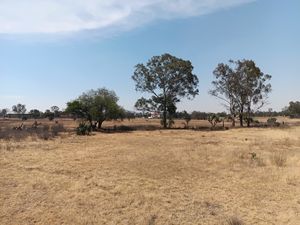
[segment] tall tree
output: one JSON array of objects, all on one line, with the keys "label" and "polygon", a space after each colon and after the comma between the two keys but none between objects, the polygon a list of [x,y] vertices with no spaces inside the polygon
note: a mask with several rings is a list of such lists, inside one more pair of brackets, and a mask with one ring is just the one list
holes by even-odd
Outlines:
[{"label": "tall tree", "polygon": [[59,117],[59,107],[57,106],[51,106],[50,110],[51,108],[51,112],[53,112],[54,117]]},{"label": "tall tree", "polygon": [[264,106],[267,101],[268,95],[271,91],[271,84],[267,82],[271,79],[271,75],[263,73],[260,68],[256,66],[255,62],[251,60],[244,60],[242,61],[237,61],[237,70],[241,75],[241,79],[240,83],[242,86],[242,93],[245,97],[245,105],[247,126],[250,127],[251,117],[251,113],[255,110],[257,110]]},{"label": "tall tree", "polygon": [[[210,94],[222,100],[223,101],[223,105],[228,109],[231,115],[232,122],[232,126],[235,126],[235,119],[242,104],[241,103],[240,99],[238,97],[238,90],[239,82],[238,75],[233,68],[232,69],[229,65],[222,63],[221,62],[213,72],[215,79],[212,83],[214,88],[208,92],[210,93]],[[230,61],[231,64],[234,61]]]},{"label": "tall tree", "polygon": [[15,112],[15,113],[20,115],[25,114],[26,110],[26,106],[23,104],[18,103],[17,105],[13,105],[12,107],[12,111]]},{"label": "tall tree", "polygon": [[90,125],[93,126],[93,121],[97,121],[98,129],[100,129],[102,124],[105,120],[116,119],[122,117],[122,113],[125,111],[117,104],[118,98],[114,91],[111,91],[103,88],[96,90],[91,90],[85,93],[84,93],[75,100],[67,103],[66,112],[72,113],[74,115],[84,118],[89,121]]},{"label": "tall tree", "polygon": [[300,115],[300,102],[298,101],[294,101],[296,102],[291,101],[290,103],[289,101],[289,106],[287,107],[287,111],[290,115],[295,116]]},{"label": "tall tree", "polygon": [[245,118],[247,121],[247,126],[250,126],[250,121],[251,114],[254,110],[254,106],[256,111],[263,106],[266,102],[268,95],[271,91],[271,84],[267,82],[271,79],[271,76],[262,72],[259,67],[257,67],[254,61],[250,60],[239,60],[237,61],[229,60],[230,65],[221,63],[217,67],[213,72],[215,79],[212,83],[214,87],[209,93],[217,98],[221,99],[225,102],[225,106],[229,109],[234,124],[234,119],[238,113],[241,127]]},{"label": "tall tree", "polygon": [[199,92],[197,88],[199,82],[197,76],[193,72],[193,67],[190,61],[177,58],[169,54],[162,54],[164,55],[152,57],[146,64],[137,64],[132,78],[135,82],[136,91],[145,92],[152,96],[146,100],[138,100],[137,104],[142,103],[147,103],[148,107],[152,108],[163,113],[162,124],[164,128],[171,125],[172,117],[176,110],[176,103],[180,102],[181,99],[186,97],[190,99],[194,98]]}]

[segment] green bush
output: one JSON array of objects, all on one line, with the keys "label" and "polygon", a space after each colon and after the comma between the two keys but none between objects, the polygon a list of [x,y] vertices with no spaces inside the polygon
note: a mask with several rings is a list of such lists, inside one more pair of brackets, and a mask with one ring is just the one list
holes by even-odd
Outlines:
[{"label": "green bush", "polygon": [[214,128],[218,123],[222,122],[221,118],[216,114],[212,113],[214,114],[210,114],[207,119],[211,125],[211,128]]},{"label": "green bush", "polygon": [[268,117],[267,123],[271,124],[276,122],[277,120],[277,118],[273,117],[269,118]]},{"label": "green bush", "polygon": [[88,135],[90,134],[92,130],[91,126],[86,124],[87,123],[81,122],[83,123],[80,123],[78,127],[77,126],[76,131],[77,135]]}]

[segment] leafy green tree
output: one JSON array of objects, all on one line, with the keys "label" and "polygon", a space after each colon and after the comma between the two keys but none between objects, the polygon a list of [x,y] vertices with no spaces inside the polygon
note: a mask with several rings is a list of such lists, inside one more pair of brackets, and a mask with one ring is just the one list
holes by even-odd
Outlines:
[{"label": "leafy green tree", "polygon": [[136,105],[140,106],[140,103],[144,103],[145,109],[149,108],[162,112],[162,124],[165,129],[172,124],[172,117],[176,110],[176,103],[180,102],[181,99],[186,97],[190,99],[194,98],[199,92],[197,88],[199,82],[197,76],[193,72],[193,67],[190,61],[177,58],[169,54],[162,54],[164,55],[152,57],[146,64],[137,64],[132,78],[135,82],[136,91],[147,93],[151,95],[151,97],[145,101],[145,99],[139,100]]},{"label": "leafy green tree", "polygon": [[86,119],[90,124],[90,126],[93,126],[93,121],[97,121],[98,129],[100,129],[104,121],[113,119],[122,118],[124,114],[124,109],[120,107],[117,103],[118,102],[118,98],[114,91],[111,91],[103,88],[96,90],[91,90],[81,95],[75,100],[67,103],[66,112],[70,113],[76,116]]},{"label": "leafy green tree", "polygon": [[211,125],[211,128],[213,128],[219,123],[222,121],[220,117],[216,114],[212,113],[214,114],[212,114],[208,116],[208,120]]},{"label": "leafy green tree", "polygon": [[34,119],[40,118],[41,114],[41,112],[37,109],[33,109],[29,111],[29,115],[30,113]]},{"label": "leafy green tree", "polygon": [[288,108],[287,109],[288,113],[293,116],[299,116],[300,114],[300,102],[298,101],[294,101],[296,102],[291,101],[289,104]]},{"label": "leafy green tree", "polygon": [[143,97],[139,99],[138,99],[134,106],[137,110],[142,112],[142,116],[144,117],[146,112],[147,113],[148,113],[156,109],[155,108],[154,106],[153,108],[152,101],[147,99]]},{"label": "leafy green tree", "polygon": [[250,121],[251,114],[254,110],[253,107],[255,106],[257,110],[263,106],[266,102],[268,95],[271,91],[271,84],[267,82],[271,79],[271,76],[262,72],[259,67],[257,67],[254,61],[250,60],[240,60],[236,61],[230,60],[229,65],[221,63],[217,67],[213,73],[216,79],[212,82],[213,88],[209,93],[214,96],[224,101],[225,108],[229,109],[233,123],[233,127],[235,124],[235,118],[238,114],[240,122],[240,126],[243,126],[244,117],[246,112],[247,122],[247,126],[250,126]]}]

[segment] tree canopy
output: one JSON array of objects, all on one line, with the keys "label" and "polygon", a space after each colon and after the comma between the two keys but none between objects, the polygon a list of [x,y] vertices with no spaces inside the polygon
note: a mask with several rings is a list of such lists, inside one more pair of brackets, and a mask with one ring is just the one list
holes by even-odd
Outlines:
[{"label": "tree canopy", "polygon": [[263,106],[266,102],[268,95],[271,91],[271,84],[267,82],[271,79],[271,76],[262,72],[259,67],[257,67],[254,61],[250,60],[240,60],[236,61],[230,60],[229,65],[222,63],[217,66],[213,73],[216,79],[212,82],[213,88],[209,93],[214,96],[224,101],[224,105],[229,109],[233,122],[234,127],[235,116],[239,115],[240,123],[241,127],[245,118],[249,127],[250,125],[250,121],[251,113],[253,113],[254,109],[257,110]]},{"label": "tree canopy", "polygon": [[147,99],[143,98],[138,100],[136,104],[136,109],[149,110],[153,110],[162,112],[162,124],[164,128],[172,125],[172,116],[176,111],[176,105],[182,98],[186,97],[190,99],[194,98],[198,93],[198,78],[193,72],[193,67],[190,61],[177,58],[169,54],[162,54],[164,55],[152,57],[146,64],[137,64],[132,78],[135,82],[136,91],[138,91],[150,94],[151,98]]},{"label": "tree canopy", "polygon": [[34,119],[40,118],[42,113],[43,112],[41,112],[37,109],[33,109],[29,111],[29,115],[30,113]]},{"label": "tree canopy", "polygon": [[26,111],[26,106],[23,104],[18,103],[17,105],[13,105],[12,107],[12,111],[18,114],[24,114]]},{"label": "tree canopy", "polygon": [[288,106],[286,111],[287,111],[288,114],[293,117],[294,116],[300,116],[300,102],[298,101],[294,101],[296,102],[291,101],[290,103],[289,101],[289,106]]},{"label": "tree canopy", "polygon": [[121,117],[124,111],[122,107],[117,104],[118,98],[114,91],[107,90],[105,87],[100,89],[94,90],[93,89],[86,92],[81,95],[75,100],[67,103],[66,112],[70,113],[77,117],[86,119],[91,124],[89,125],[93,126],[93,121],[97,121],[98,129],[100,129],[102,124],[105,120],[116,119]]}]

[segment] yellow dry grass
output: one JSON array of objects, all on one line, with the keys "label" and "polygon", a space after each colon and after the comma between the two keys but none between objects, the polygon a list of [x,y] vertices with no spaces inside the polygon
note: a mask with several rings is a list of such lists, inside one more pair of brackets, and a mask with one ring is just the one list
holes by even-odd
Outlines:
[{"label": "yellow dry grass", "polygon": [[[71,135],[50,140],[0,141],[0,224],[75,224],[165,225],[224,224],[231,217],[235,217],[247,224],[279,224],[300,225],[300,127],[292,127],[287,129],[235,129],[224,131],[162,130],[150,131],[136,131],[128,133],[116,133],[112,134],[100,133],[90,136],[82,137]],[[286,159],[286,164],[280,167],[273,162],[279,151]]]}]

